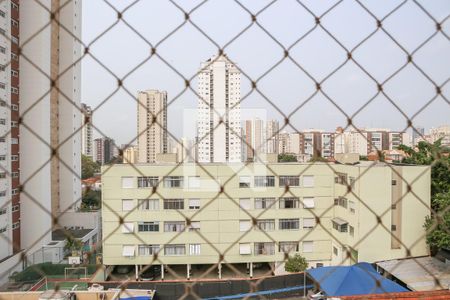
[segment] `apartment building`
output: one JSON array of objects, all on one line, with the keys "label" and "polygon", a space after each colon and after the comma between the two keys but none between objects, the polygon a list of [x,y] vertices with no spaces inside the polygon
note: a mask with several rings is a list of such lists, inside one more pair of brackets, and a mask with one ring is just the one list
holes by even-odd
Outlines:
[{"label": "apartment building", "polygon": [[[191,275],[190,270],[203,266],[216,266],[218,277],[222,276],[222,262],[246,269],[250,277],[253,273],[253,269],[262,264],[268,265],[276,275],[283,272],[286,255],[300,254],[306,258],[310,267],[345,264],[363,261],[369,262],[429,254],[424,239],[423,221],[430,212],[430,169],[425,166],[401,166],[372,162],[362,162],[356,165],[291,163],[245,164],[185,164],[177,168],[171,163],[147,165],[114,165],[102,176],[103,192],[102,218],[103,236],[109,236],[103,243],[103,260],[105,265],[126,265],[135,267],[137,279],[141,269],[150,264],[173,267],[181,266],[188,279]],[[408,184],[414,193],[408,192]]]},{"label": "apartment building", "polygon": [[267,152],[266,125],[264,121],[258,118],[251,120],[247,120],[244,122],[245,126],[244,125],[245,131],[245,143],[246,155],[247,161],[251,161],[256,160],[262,154],[268,153]]},{"label": "apartment building", "polygon": [[81,149],[82,154],[91,158],[93,158],[93,130],[92,126],[93,122],[92,117],[92,111],[91,107],[83,103],[81,105],[81,111],[83,118],[83,127],[81,131],[82,139],[81,137],[82,145],[82,151]]},{"label": "apartment building", "polygon": [[226,55],[212,57],[201,65],[198,77],[198,95],[199,95],[197,112],[198,158],[198,162],[240,162],[242,158],[241,155],[241,140],[240,91],[240,70],[230,61]]},{"label": "apartment building", "polygon": [[143,163],[155,163],[157,154],[167,153],[168,149],[167,116],[167,91],[150,90],[138,92],[137,117],[137,132],[138,154],[138,162]]},{"label": "apartment building", "polygon": [[102,137],[94,140],[93,156],[93,160],[101,164],[102,165],[110,162],[117,153],[117,147],[114,140],[110,138],[106,137]]}]

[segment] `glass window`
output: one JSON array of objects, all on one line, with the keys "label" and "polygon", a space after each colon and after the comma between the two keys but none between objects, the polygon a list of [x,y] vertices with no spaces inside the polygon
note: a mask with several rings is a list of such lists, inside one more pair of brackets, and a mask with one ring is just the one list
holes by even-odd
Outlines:
[{"label": "glass window", "polygon": [[138,188],[142,188],[157,187],[158,185],[159,178],[156,176],[152,176],[148,177],[138,177]]},{"label": "glass window", "polygon": [[312,175],[304,175],[303,178],[303,187],[314,187],[314,176]]},{"label": "glass window", "polygon": [[250,183],[251,179],[250,176],[240,176],[239,179],[239,187],[242,188],[248,188],[250,187]]},{"label": "glass window", "polygon": [[164,209],[173,209],[180,210],[184,209],[184,199],[164,199]]},{"label": "glass window", "polygon": [[239,254],[243,255],[247,255],[251,254],[251,244],[249,243],[240,243],[239,246]]},{"label": "glass window", "polygon": [[189,227],[189,231],[200,231],[200,221],[191,221],[191,223]]},{"label": "glass window", "polygon": [[200,255],[201,253],[201,245],[199,244],[190,244],[189,247],[190,251],[189,252],[190,255]]},{"label": "glass window", "polygon": [[303,200],[303,208],[308,209],[314,208],[315,206],[315,201],[314,197],[304,197]]},{"label": "glass window", "polygon": [[133,188],[134,186],[134,178],[132,177],[123,177],[121,178],[122,182],[122,188]]},{"label": "glass window", "polygon": [[274,255],[275,251],[275,244],[272,242],[265,242],[263,243],[255,243],[254,245],[255,251],[255,255]]},{"label": "glass window", "polygon": [[273,208],[275,207],[274,203],[275,204],[276,199],[274,198],[255,198],[255,209],[264,209]]},{"label": "glass window", "polygon": [[273,219],[265,219],[261,220],[257,220],[257,228],[264,231],[271,231],[275,230],[275,220]]},{"label": "glass window", "polygon": [[185,245],[183,244],[177,244],[173,245],[165,245],[164,248],[164,255],[170,256],[185,255]]},{"label": "glass window", "polygon": [[188,202],[189,203],[188,206],[189,209],[200,209],[200,199],[196,198],[192,199],[189,199]]},{"label": "glass window", "polygon": [[138,199],[138,209],[141,210],[159,210],[159,199]]},{"label": "glass window", "polygon": [[279,242],[279,252],[289,253],[294,252],[298,252],[299,250],[298,246],[298,242],[294,241],[291,241],[287,242]]},{"label": "glass window", "polygon": [[254,179],[254,186],[257,187],[274,187],[275,185],[275,177],[273,176],[255,176]]},{"label": "glass window", "polygon": [[282,230],[298,230],[299,228],[299,219],[280,219],[279,222],[279,229]]},{"label": "glass window", "polygon": [[297,197],[289,197],[287,198],[280,198],[279,205],[280,208],[282,209],[286,209],[299,208],[299,198]]},{"label": "glass window", "polygon": [[279,179],[279,185],[280,187],[287,186],[293,187],[298,186],[300,186],[300,180],[299,176],[280,176]]},{"label": "glass window", "polygon": [[183,186],[183,176],[165,176],[164,179],[164,187],[167,188],[182,188]]},{"label": "glass window", "polygon": [[138,248],[138,255],[141,256],[148,256],[153,255],[158,253],[160,249],[160,245],[139,245]]},{"label": "glass window", "polygon": [[185,222],[183,221],[167,221],[169,222],[164,222],[164,231],[167,232],[179,232],[184,231],[185,226]]},{"label": "glass window", "polygon": [[138,231],[141,232],[159,232],[159,223],[158,221],[154,221],[152,222],[138,222]]}]

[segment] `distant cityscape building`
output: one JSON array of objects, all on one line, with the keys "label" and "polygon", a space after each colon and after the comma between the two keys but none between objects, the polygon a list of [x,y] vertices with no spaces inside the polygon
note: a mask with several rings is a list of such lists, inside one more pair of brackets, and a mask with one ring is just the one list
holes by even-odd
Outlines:
[{"label": "distant cityscape building", "polygon": [[448,146],[450,146],[450,125],[443,125],[438,127],[430,129],[430,138],[429,142],[433,143],[438,140],[441,139],[441,145]]},{"label": "distant cityscape building", "polygon": [[244,124],[245,132],[244,134],[245,136],[246,161],[253,161],[258,159],[256,158],[261,156],[259,155],[266,153],[267,146],[266,133],[266,127],[264,121],[258,118],[251,120],[245,120]]},{"label": "distant cityscape building", "polygon": [[414,147],[420,140],[422,140],[425,134],[425,129],[422,127],[415,127],[411,130],[413,131],[412,138],[412,143]]},{"label": "distant cityscape building", "polygon": [[236,66],[224,55],[220,56],[216,56],[201,64],[201,68],[198,77],[198,93],[199,97],[198,102],[197,130],[198,140],[198,162],[241,162],[241,145],[240,94],[240,72]]},{"label": "distant cityscape building", "polygon": [[92,112],[91,107],[83,103],[82,102],[81,107],[81,108],[83,127],[81,131],[82,137],[81,139],[82,143],[82,148],[81,153],[86,156],[93,158],[93,130],[92,126],[93,122],[92,117]]},{"label": "distant cityscape building", "polygon": [[138,147],[134,145],[125,145],[122,147],[123,155],[123,163],[128,163],[133,164],[137,163],[138,151]]},{"label": "distant cityscape building", "polygon": [[138,92],[137,121],[138,163],[155,163],[157,154],[167,153],[168,149],[167,116],[167,91],[150,90]]},{"label": "distant cityscape building", "polygon": [[101,164],[102,165],[110,162],[116,154],[117,152],[114,140],[110,138],[106,137],[101,137],[94,140],[93,159],[93,160]]},{"label": "distant cityscape building", "polygon": [[278,137],[279,133],[279,122],[275,120],[269,120],[267,121],[266,130],[266,134],[267,144],[266,149],[267,147],[267,153],[278,153],[279,141]]}]

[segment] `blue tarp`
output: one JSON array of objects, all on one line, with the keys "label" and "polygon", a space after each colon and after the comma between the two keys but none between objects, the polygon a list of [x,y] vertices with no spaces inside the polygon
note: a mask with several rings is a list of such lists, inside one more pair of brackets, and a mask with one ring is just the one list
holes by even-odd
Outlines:
[{"label": "blue tarp", "polygon": [[308,275],[314,279],[319,285],[321,290],[328,296],[344,296],[368,294],[374,294],[398,292],[406,292],[408,290],[396,283],[384,277],[377,273],[373,266],[368,263],[359,263],[352,266],[323,267],[307,270]]}]

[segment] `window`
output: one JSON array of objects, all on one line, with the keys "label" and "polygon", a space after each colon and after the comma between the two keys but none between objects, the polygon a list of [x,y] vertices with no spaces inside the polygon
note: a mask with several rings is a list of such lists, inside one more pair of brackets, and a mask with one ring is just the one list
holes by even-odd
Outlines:
[{"label": "window", "polygon": [[11,104],[11,109],[14,111],[18,111],[18,105],[15,104]]},{"label": "window", "polygon": [[273,208],[276,206],[274,206],[276,199],[274,198],[255,198],[255,209],[264,209]]},{"label": "window", "polygon": [[189,227],[189,231],[200,231],[200,221],[191,221],[191,223]]},{"label": "window", "polygon": [[249,220],[240,220],[239,223],[240,232],[244,232],[250,230],[252,225],[251,226],[251,221]]},{"label": "window", "polygon": [[12,195],[16,195],[19,194],[19,189],[15,188],[17,189],[12,189],[11,192]]},{"label": "window", "polygon": [[19,8],[17,4],[13,2],[11,2],[11,8],[14,9],[18,10]]},{"label": "window", "polygon": [[165,199],[163,200],[164,204],[164,209],[173,209],[180,210],[184,209],[184,199]]},{"label": "window", "polygon": [[299,250],[298,246],[298,242],[292,241],[290,242],[279,242],[279,252],[289,253],[292,252],[298,252]]},{"label": "window", "polygon": [[199,244],[190,244],[189,247],[189,254],[192,255],[200,255],[201,253],[201,245]]},{"label": "window", "polygon": [[0,209],[0,215],[2,215],[7,213],[7,208],[4,208]]},{"label": "window", "polygon": [[12,208],[12,212],[20,211],[19,210],[20,206],[18,205],[14,205]]},{"label": "window", "polygon": [[350,201],[348,202],[349,206],[349,209],[352,214],[355,214],[355,203],[354,201]]},{"label": "window", "polygon": [[18,27],[19,26],[19,22],[13,19],[11,19],[11,25],[14,27]]},{"label": "window", "polygon": [[200,188],[200,177],[198,176],[191,176],[189,177],[188,178],[188,184],[189,188]]},{"label": "window", "polygon": [[6,119],[2,119],[4,118],[0,119],[0,125],[5,125],[6,123]]},{"label": "window", "polygon": [[0,197],[2,197],[6,196],[6,190],[2,191],[0,191]]},{"label": "window", "polygon": [[151,176],[149,177],[138,177],[138,188],[142,188],[157,187],[159,178],[156,176]]},{"label": "window", "polygon": [[340,206],[346,208],[348,207],[348,200],[346,198],[342,197],[339,197],[334,199],[334,205],[336,206]]},{"label": "window", "polygon": [[148,256],[153,255],[158,253],[160,249],[160,245],[139,245],[138,248],[138,255],[141,256]]},{"label": "window", "polygon": [[133,245],[123,245],[122,251],[122,255],[125,257],[134,257],[135,255],[135,246]]},{"label": "window", "polygon": [[19,156],[17,155],[11,155],[11,161],[18,161],[19,160]]},{"label": "window", "polygon": [[18,61],[19,59],[18,55],[17,55],[13,53],[11,53],[11,58],[14,60]]},{"label": "window", "polygon": [[11,144],[18,144],[18,139],[16,138],[11,138]]},{"label": "window", "polygon": [[159,199],[138,199],[138,210],[159,210]]},{"label": "window", "polygon": [[239,246],[239,254],[243,255],[247,255],[251,254],[251,244],[249,243],[240,243]]},{"label": "window", "polygon": [[313,241],[303,241],[302,244],[302,252],[304,253],[308,253],[313,252]]},{"label": "window", "polygon": [[200,209],[200,199],[196,198],[192,199],[188,199],[188,208],[192,210]]},{"label": "window", "polygon": [[6,172],[1,172],[0,175],[0,179],[2,179],[6,178]]},{"label": "window", "polygon": [[185,226],[185,222],[183,221],[167,221],[169,222],[164,222],[164,231],[167,232],[179,232],[184,231]]},{"label": "window", "polygon": [[306,229],[311,229],[315,227],[316,223],[316,222],[315,218],[304,218],[303,221],[303,228]]},{"label": "window", "polygon": [[287,198],[280,198],[280,200],[279,207],[282,209],[287,209],[298,208],[299,206],[299,198],[295,197],[291,197]]},{"label": "window", "polygon": [[18,88],[14,87],[11,87],[11,93],[14,94],[18,94],[19,92]]},{"label": "window", "polygon": [[396,231],[396,225],[391,225],[391,231]]},{"label": "window", "polygon": [[315,201],[314,197],[304,197],[303,200],[303,208],[308,209],[314,208],[315,206]]},{"label": "window", "polygon": [[5,67],[6,69],[5,65],[0,64],[0,71],[5,71]]},{"label": "window", "polygon": [[130,211],[134,209],[134,204],[132,199],[122,199],[122,211]]},{"label": "window", "polygon": [[0,233],[3,233],[7,231],[7,226],[0,228]]},{"label": "window", "polygon": [[122,188],[133,188],[134,186],[134,181],[133,183],[134,178],[132,177],[123,177],[121,178],[122,182]]},{"label": "window", "polygon": [[250,186],[250,180],[251,180],[250,176],[240,176],[239,179],[239,187],[242,188],[249,188]]},{"label": "window", "polygon": [[18,122],[16,121],[11,121],[11,127],[18,127]]},{"label": "window", "polygon": [[275,177],[273,176],[255,176],[254,179],[254,186],[257,187],[274,187],[275,185]]},{"label": "window", "polygon": [[4,155],[0,155],[0,161],[5,161],[6,160],[6,156]]},{"label": "window", "polygon": [[393,186],[397,185],[397,181],[396,180],[392,180],[391,183]]},{"label": "window", "polygon": [[181,244],[177,244],[173,245],[165,245],[164,248],[164,255],[170,256],[185,255],[185,245]]},{"label": "window", "polygon": [[335,178],[335,183],[345,185],[347,185],[347,174],[338,172],[336,174],[337,176]]},{"label": "window", "polygon": [[138,231],[141,232],[159,232],[159,223],[158,221],[154,221],[152,222],[138,222]]},{"label": "window", "polygon": [[251,202],[250,198],[240,198],[239,201],[239,205],[241,209],[247,210],[251,209]]},{"label": "window", "polygon": [[254,246],[255,250],[255,255],[274,255],[275,251],[275,246],[273,242],[266,242],[264,243],[255,243]]},{"label": "window", "polygon": [[126,222],[122,224],[122,233],[133,233],[134,231],[134,223],[132,222]]},{"label": "window", "polygon": [[16,222],[12,224],[12,229],[14,230],[19,228],[20,226],[20,222]]},{"label": "window", "polygon": [[182,188],[183,186],[183,177],[181,176],[165,176],[163,180],[164,180],[164,187],[167,188]]},{"label": "window", "polygon": [[350,236],[352,236],[353,238],[354,234],[354,227],[350,225],[349,228],[349,232]]},{"label": "window", "polygon": [[11,40],[14,44],[18,44],[19,42],[18,38],[14,36],[11,36]]},{"label": "window", "polygon": [[299,228],[299,219],[280,219],[279,222],[279,229],[282,230],[298,230]]},{"label": "window", "polygon": [[341,232],[347,232],[348,230],[348,222],[342,219],[338,218],[333,218],[335,219],[332,219],[333,228],[338,231]]},{"label": "window", "polygon": [[333,253],[336,257],[338,254],[338,249],[337,248],[333,246],[332,249],[333,247]]},{"label": "window", "polygon": [[316,268],[319,268],[324,266],[324,264],[322,263],[316,263]]},{"label": "window", "polygon": [[355,188],[355,184],[356,180],[354,177],[349,177],[349,180],[351,188],[354,189]]},{"label": "window", "polygon": [[303,187],[314,187],[314,176],[312,175],[304,175],[303,178]]},{"label": "window", "polygon": [[287,186],[293,187],[296,186],[300,186],[300,180],[299,176],[280,176],[279,179],[279,185],[280,187]]},{"label": "window", "polygon": [[5,17],[6,15],[6,13],[2,10],[0,10],[0,15],[1,17]]},{"label": "window", "polygon": [[271,231],[275,230],[275,220],[273,219],[266,219],[262,220],[257,220],[257,228],[264,231]]}]

